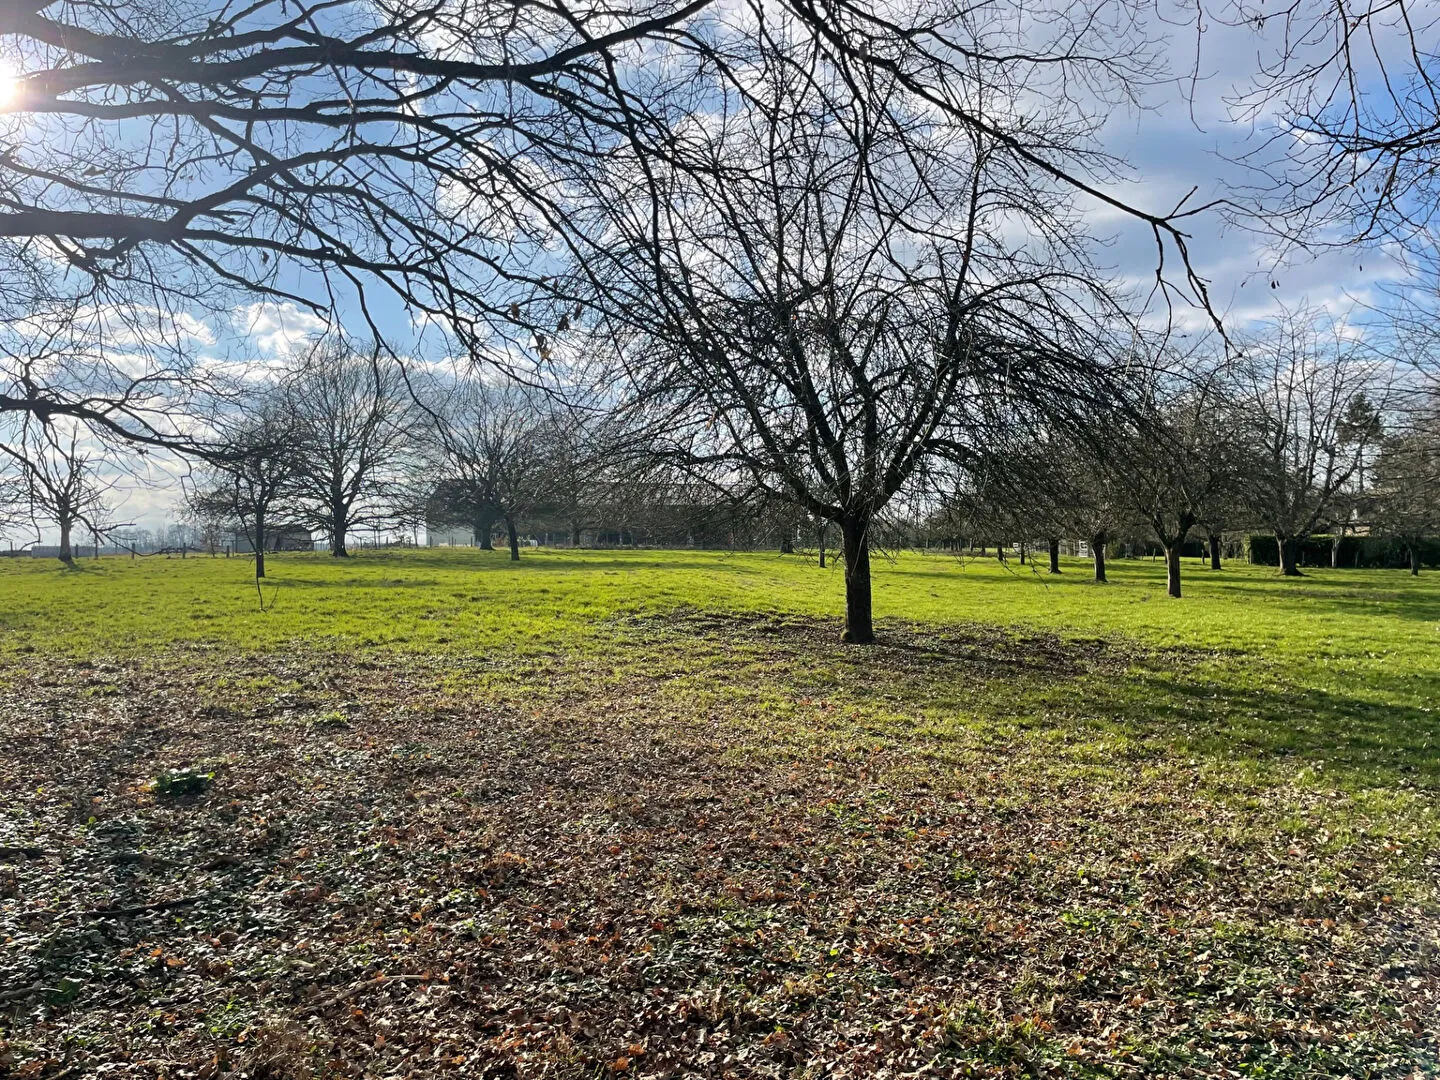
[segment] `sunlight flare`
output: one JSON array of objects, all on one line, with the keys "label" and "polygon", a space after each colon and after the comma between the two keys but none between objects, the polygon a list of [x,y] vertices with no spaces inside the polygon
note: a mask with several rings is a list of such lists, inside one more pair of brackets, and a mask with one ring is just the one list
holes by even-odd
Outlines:
[{"label": "sunlight flare", "polygon": [[0,111],[8,110],[17,102],[20,95],[21,80],[17,71],[11,62],[0,58]]}]

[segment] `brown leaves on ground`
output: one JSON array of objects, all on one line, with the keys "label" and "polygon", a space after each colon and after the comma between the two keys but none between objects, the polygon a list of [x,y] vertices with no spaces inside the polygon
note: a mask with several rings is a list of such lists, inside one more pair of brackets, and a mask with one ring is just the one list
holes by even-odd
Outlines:
[{"label": "brown leaves on ground", "polygon": [[[0,897],[0,1072],[16,1076],[468,1076],[1429,1075],[1436,1065],[1437,929],[1429,899],[1434,867],[1364,839],[1326,847],[1281,822],[1324,822],[1331,793],[1284,789],[1226,801],[1206,793],[1189,761],[1118,762],[1105,773],[1047,768],[1035,747],[950,749],[920,736],[899,744],[836,736],[832,752],[776,753],[755,717],[717,715],[713,701],[691,714],[643,675],[599,677],[581,662],[558,659],[528,687],[477,691],[485,662],[300,656],[232,658],[192,651],[150,665],[44,666],[12,672],[2,700]],[[163,798],[152,782],[166,768],[212,774],[204,790]]]}]

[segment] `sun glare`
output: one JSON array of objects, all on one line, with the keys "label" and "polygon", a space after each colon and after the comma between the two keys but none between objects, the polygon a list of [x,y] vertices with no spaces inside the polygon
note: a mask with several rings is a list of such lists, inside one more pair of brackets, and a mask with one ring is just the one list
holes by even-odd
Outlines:
[{"label": "sun glare", "polygon": [[15,103],[19,93],[20,82],[13,66],[6,61],[0,59],[0,110],[5,110]]}]

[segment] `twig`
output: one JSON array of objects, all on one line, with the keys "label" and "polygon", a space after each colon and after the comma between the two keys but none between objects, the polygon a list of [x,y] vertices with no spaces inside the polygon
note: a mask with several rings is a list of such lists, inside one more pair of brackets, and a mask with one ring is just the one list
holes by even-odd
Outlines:
[{"label": "twig", "polygon": [[22,999],[48,990],[44,983],[36,983],[29,987],[12,990],[0,991],[0,1002],[5,1002]]},{"label": "twig", "polygon": [[137,915],[152,911],[165,910],[193,904],[205,897],[197,895],[124,908],[116,907],[96,909],[82,913],[86,918],[121,917]]}]

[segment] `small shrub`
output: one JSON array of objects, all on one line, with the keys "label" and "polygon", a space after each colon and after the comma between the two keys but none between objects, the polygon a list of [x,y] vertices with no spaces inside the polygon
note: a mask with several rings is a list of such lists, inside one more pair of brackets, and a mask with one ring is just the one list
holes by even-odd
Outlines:
[{"label": "small shrub", "polygon": [[203,773],[192,770],[163,771],[153,782],[152,788],[157,795],[174,798],[197,794],[207,789],[213,779],[213,773]]},{"label": "small shrub", "polygon": [[332,709],[317,716],[313,722],[315,727],[330,730],[344,730],[350,727],[349,719],[346,713],[339,709]]}]

